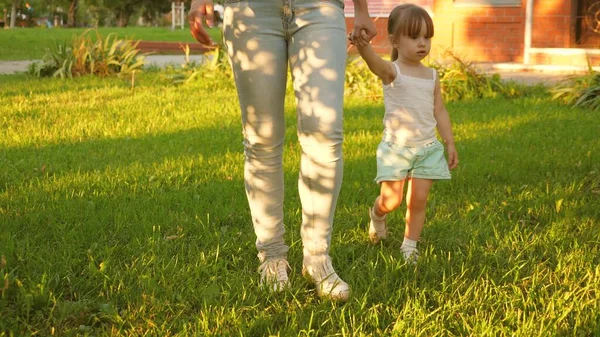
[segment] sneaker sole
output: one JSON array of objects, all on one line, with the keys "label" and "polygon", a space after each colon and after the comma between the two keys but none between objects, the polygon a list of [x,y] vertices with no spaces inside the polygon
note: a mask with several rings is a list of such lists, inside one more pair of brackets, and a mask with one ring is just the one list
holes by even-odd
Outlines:
[{"label": "sneaker sole", "polygon": [[349,288],[336,294],[324,294],[317,291],[317,293],[320,298],[327,299],[334,301],[337,301],[346,302],[349,300],[351,292]]},{"label": "sneaker sole", "polygon": [[310,275],[305,267],[303,265],[302,271],[302,275],[306,280],[314,285],[316,293],[320,298],[333,300],[334,301],[340,301],[345,302],[349,299],[351,292],[350,288],[347,289],[338,293],[339,294],[323,293],[321,292],[318,285],[314,281]]}]

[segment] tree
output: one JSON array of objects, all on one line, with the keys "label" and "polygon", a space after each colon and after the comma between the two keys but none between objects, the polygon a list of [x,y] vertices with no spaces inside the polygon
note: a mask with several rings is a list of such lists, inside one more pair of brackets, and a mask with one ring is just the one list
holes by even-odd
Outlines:
[{"label": "tree", "polygon": [[104,0],[104,5],[114,13],[117,19],[117,26],[122,27],[127,26],[133,14],[141,10],[146,19],[155,19],[156,14],[162,14],[168,12],[171,7],[171,2],[163,0]]},{"label": "tree", "polygon": [[17,8],[20,4],[20,0],[13,0],[12,2],[10,20],[10,28],[15,28],[16,24],[17,12]]},{"label": "tree", "polygon": [[78,4],[78,0],[71,0],[70,2],[68,14],[67,25],[70,29],[76,27],[76,13]]},{"label": "tree", "polygon": [[[163,14],[168,13],[171,9],[171,0],[25,0],[0,0],[0,12],[5,8],[9,10],[11,19],[10,27],[14,27],[17,23],[17,15],[19,8],[27,2],[36,10],[36,14],[44,16],[47,15],[51,17],[58,7],[63,9],[66,14],[67,27],[75,27],[88,21],[92,24],[101,24],[108,18],[114,17],[117,26],[124,27],[128,25],[134,15],[141,15],[146,22],[156,22]],[[188,8],[191,0],[177,0],[177,1],[186,3]],[[223,0],[212,0],[217,3]]]},{"label": "tree", "polygon": [[127,26],[131,17],[137,8],[139,8],[144,1],[140,0],[105,0],[104,5],[114,13],[117,19],[117,27],[123,27]]},{"label": "tree", "polygon": [[145,1],[143,5],[141,13],[140,13],[143,18],[145,22],[151,22],[155,23],[157,19],[159,19],[162,14],[167,13],[171,10],[171,2],[167,1]]},{"label": "tree", "polygon": [[79,2],[79,0],[28,0],[28,3],[32,3],[34,7],[45,8],[48,10],[48,14],[53,13],[55,8],[68,8],[67,17],[67,25],[69,28],[73,28],[77,26],[77,13]]}]

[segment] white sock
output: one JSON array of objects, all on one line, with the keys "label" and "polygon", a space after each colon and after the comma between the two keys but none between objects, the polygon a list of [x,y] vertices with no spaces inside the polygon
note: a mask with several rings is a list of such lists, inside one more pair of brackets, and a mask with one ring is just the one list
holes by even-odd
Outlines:
[{"label": "white sock", "polygon": [[405,237],[402,245],[401,248],[405,260],[410,262],[413,264],[415,264],[418,257],[419,252],[418,254],[417,243],[419,241],[409,239]]},{"label": "white sock", "polygon": [[385,214],[382,216],[377,215],[376,211],[377,207],[377,204],[375,204],[372,208],[371,212],[374,219],[375,218],[377,220],[381,220],[385,219],[387,214]]},{"label": "white sock", "polygon": [[404,238],[401,248],[404,251],[411,252],[415,250],[417,250],[417,240],[413,240],[405,237]]}]

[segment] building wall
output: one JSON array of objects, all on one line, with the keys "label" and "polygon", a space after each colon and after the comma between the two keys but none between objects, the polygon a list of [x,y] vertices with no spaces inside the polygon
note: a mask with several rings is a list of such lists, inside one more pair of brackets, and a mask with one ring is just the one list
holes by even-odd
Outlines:
[{"label": "building wall", "polygon": [[[470,60],[477,61],[506,62],[522,60],[525,23],[525,0],[521,7],[457,7],[453,4],[453,0],[437,0],[434,7],[436,32],[433,43],[437,46],[443,48],[451,48],[456,54]],[[546,2],[555,0],[542,0]]]},{"label": "building wall", "polygon": [[543,48],[569,48],[574,42],[574,35],[575,1],[567,0],[536,0],[534,3],[534,13],[532,39],[532,47]]},{"label": "building wall", "polygon": [[[453,0],[435,0],[433,6],[433,18],[435,25],[435,35],[432,41],[432,54],[439,54],[449,48],[457,55],[468,60],[480,62],[523,62],[525,24],[526,0],[522,0],[521,5],[512,7],[468,6],[456,6]],[[575,24],[576,0],[534,0],[534,14],[532,32],[532,48],[558,48],[583,47],[575,44]],[[378,31],[378,35],[373,43],[374,47],[380,52],[388,53],[390,48],[387,42],[387,18],[374,18]],[[557,62],[556,58],[540,57],[533,55],[532,60],[542,63]],[[353,18],[347,17],[348,31],[352,29]]]}]

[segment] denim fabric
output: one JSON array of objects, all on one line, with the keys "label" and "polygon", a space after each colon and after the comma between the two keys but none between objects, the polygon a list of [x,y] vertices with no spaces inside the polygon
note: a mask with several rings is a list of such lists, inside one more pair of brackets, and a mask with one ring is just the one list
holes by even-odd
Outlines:
[{"label": "denim fabric", "polygon": [[282,159],[285,132],[284,103],[288,68],[291,74],[296,98],[298,137],[302,150],[298,184],[302,208],[301,236],[303,243],[305,260],[325,258],[329,252],[333,218],[342,180],[343,166],[342,151],[343,129],[342,118],[344,81],[346,61],[346,31],[342,0],[232,0],[226,2],[224,17],[224,40],[232,65],[241,108],[245,153],[245,186],[257,240],[256,244],[260,260],[285,257],[289,248],[284,241],[283,205],[284,185]]}]

